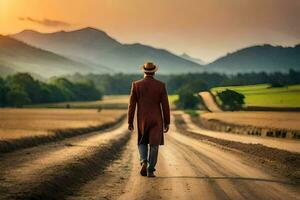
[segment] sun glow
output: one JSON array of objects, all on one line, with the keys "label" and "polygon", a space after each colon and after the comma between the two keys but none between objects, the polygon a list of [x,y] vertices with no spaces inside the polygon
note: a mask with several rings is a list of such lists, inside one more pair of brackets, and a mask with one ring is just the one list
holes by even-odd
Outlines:
[{"label": "sun glow", "polygon": [[12,8],[16,6],[16,1],[12,0],[0,0],[0,16],[3,17],[1,16],[6,16],[11,10]]},{"label": "sun glow", "polygon": [[[213,0],[189,0],[185,1],[175,0],[154,0],[150,1],[132,0],[122,1],[116,0],[5,0],[0,0],[0,34],[13,34],[26,29],[33,29],[42,32],[51,32],[63,30],[67,31],[89,26],[95,27],[105,31],[118,40],[125,43],[132,43],[139,42],[161,48],[167,48],[178,54],[185,52],[196,57],[200,57],[207,61],[211,61],[220,56],[237,49],[252,45],[266,43],[289,46],[299,43],[300,22],[299,1],[291,0],[273,0],[263,1],[259,0],[243,1],[229,0],[225,1]],[[38,22],[45,20],[45,19],[64,22],[71,26],[48,26]],[[26,20],[27,17],[34,20]]]},{"label": "sun glow", "polygon": [[17,18],[14,19],[10,16],[14,16],[13,15],[21,10],[22,9],[18,7],[17,1],[13,0],[0,0],[0,34],[5,34],[9,28],[14,27],[14,22],[17,22]]}]

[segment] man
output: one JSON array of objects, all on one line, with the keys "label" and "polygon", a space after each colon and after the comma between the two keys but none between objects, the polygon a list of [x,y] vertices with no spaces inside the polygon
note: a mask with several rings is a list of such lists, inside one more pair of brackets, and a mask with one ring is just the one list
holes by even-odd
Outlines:
[{"label": "man", "polygon": [[[132,84],[129,107],[128,110],[128,129],[131,131],[135,130],[133,124],[136,105],[137,105],[137,113],[138,135],[138,147],[140,155],[141,167],[140,173],[142,176],[155,177],[154,173],[158,155],[158,146],[164,144],[164,138],[163,133],[167,133],[169,129],[170,119],[170,112],[168,98],[165,86],[165,84],[155,79],[154,78],[155,73],[158,69],[158,67],[149,61],[140,68],[144,73],[144,79],[137,81]],[[149,157],[148,154],[148,144],[150,146]]]}]

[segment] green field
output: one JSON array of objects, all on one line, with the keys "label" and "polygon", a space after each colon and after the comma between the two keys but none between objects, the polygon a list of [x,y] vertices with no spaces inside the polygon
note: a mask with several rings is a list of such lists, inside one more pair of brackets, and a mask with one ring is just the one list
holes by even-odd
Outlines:
[{"label": "green field", "polygon": [[176,100],[178,100],[179,96],[175,94],[171,95],[168,96],[168,97],[170,105],[173,106]]},{"label": "green field", "polygon": [[257,85],[239,86],[217,87],[211,90],[213,94],[223,91],[226,89],[230,89],[236,91],[245,95],[245,102],[246,106],[272,107],[300,107],[300,85],[295,85],[283,87],[275,88],[271,88],[269,84],[261,84]]},{"label": "green field", "polygon": [[[33,108],[68,108],[66,107],[75,108],[80,108],[84,109],[93,108],[114,109],[127,109],[128,105],[129,97],[128,95],[107,95],[109,96],[104,96],[102,100],[97,101],[79,102],[67,102],[55,103],[39,104],[26,106],[24,107]],[[169,95],[169,101],[172,108],[174,108],[174,101],[178,100],[178,95]]]}]

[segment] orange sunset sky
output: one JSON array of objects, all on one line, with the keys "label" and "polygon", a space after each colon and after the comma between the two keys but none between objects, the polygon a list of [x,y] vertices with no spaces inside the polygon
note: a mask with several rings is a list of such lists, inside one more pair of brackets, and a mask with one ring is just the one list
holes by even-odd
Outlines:
[{"label": "orange sunset sky", "polygon": [[292,46],[300,42],[300,0],[150,0],[31,0],[0,0],[0,34],[9,34],[18,32],[24,29],[32,29],[44,32],[51,32],[61,30],[72,30],[88,26],[99,28],[121,42],[128,43],[138,42],[156,47],[165,48],[177,54],[185,52],[192,56],[200,58],[206,61],[211,61],[231,51],[251,45],[267,43],[277,45]]}]

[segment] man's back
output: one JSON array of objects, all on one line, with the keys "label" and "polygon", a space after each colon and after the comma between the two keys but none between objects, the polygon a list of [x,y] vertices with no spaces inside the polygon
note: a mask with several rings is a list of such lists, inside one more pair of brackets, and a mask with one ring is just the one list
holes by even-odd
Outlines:
[{"label": "man's back", "polygon": [[[157,80],[152,76],[145,76],[145,78],[141,80],[137,81],[132,84],[132,88],[130,98],[130,102],[128,112],[128,123],[133,124],[135,109],[137,104],[137,110],[138,132],[140,137],[139,142],[159,145],[164,143],[162,133],[163,135],[163,126],[164,124],[168,125],[170,122],[170,115],[168,99],[165,84]],[[148,138],[141,137],[146,135]]]},{"label": "man's back", "polygon": [[137,98],[138,109],[148,108],[155,109],[160,109],[160,104],[161,104],[164,87],[163,83],[157,80],[152,77],[147,77],[143,79],[136,82],[135,83]]},{"label": "man's back", "polygon": [[[142,176],[155,177],[154,173],[156,164],[157,163],[158,149],[159,145],[164,145],[164,133],[168,132],[169,128],[170,120],[170,114],[168,98],[165,86],[165,84],[157,80],[153,77],[158,69],[158,67],[152,63],[150,62],[144,64],[141,68],[142,71],[144,71],[144,79],[132,83],[132,85],[128,110],[128,128],[131,132],[135,129],[133,124],[135,111],[137,105],[138,142],[138,147],[140,155],[141,168],[140,173]],[[150,152],[149,150],[148,146],[150,146]]]}]

